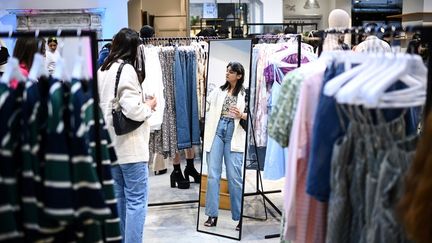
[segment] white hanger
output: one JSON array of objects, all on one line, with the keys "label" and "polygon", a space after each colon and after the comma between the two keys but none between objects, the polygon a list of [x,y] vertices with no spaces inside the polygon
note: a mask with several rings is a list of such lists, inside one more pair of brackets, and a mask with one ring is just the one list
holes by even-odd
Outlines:
[{"label": "white hanger", "polygon": [[365,84],[378,75],[383,74],[383,71],[389,64],[382,54],[377,54],[369,53],[369,57],[364,63],[364,67],[361,72],[356,74],[349,82],[338,90],[335,96],[338,103],[347,104],[359,104],[359,99],[358,97],[359,91]]},{"label": "white hanger", "polygon": [[339,90],[339,89],[354,77],[358,75],[371,66],[372,63],[369,61],[373,60],[365,53],[357,53],[350,51],[333,51],[329,52],[323,52],[324,58],[328,55],[332,55],[342,59],[346,67],[351,66],[352,63],[362,63],[355,67],[350,69],[328,81],[324,87],[323,91],[325,95],[330,96],[334,96]]},{"label": "white hanger", "polygon": [[[368,86],[371,87],[365,91],[363,97],[366,105],[370,107],[405,107],[420,106],[424,104],[426,96],[427,76],[427,69],[419,55],[400,54],[396,57],[398,58],[396,69],[380,79],[380,82],[376,82]],[[401,90],[384,93],[388,88],[399,80],[405,83],[408,87]]]},{"label": "white hanger", "polygon": [[[38,80],[39,77],[44,76],[48,77],[49,75],[49,73],[45,66],[45,57],[41,54],[37,52],[36,52],[34,56],[32,65],[30,69],[28,79],[31,80],[35,81]],[[39,30],[37,29],[35,32],[35,38],[38,38],[39,34]],[[38,45],[38,51],[40,48],[41,42],[39,42]]]},{"label": "white hanger", "polygon": [[26,79],[26,77],[22,74],[20,70],[19,63],[18,59],[14,57],[9,57],[5,67],[5,73],[4,71],[2,78],[1,76],[0,82],[8,84],[11,80],[15,79],[19,81],[25,81]]},{"label": "white hanger", "polygon": [[[67,72],[66,65],[64,58],[63,58],[61,54],[60,56],[56,61],[55,65],[55,69],[52,76],[54,78],[63,81],[70,81],[70,78]],[[60,50],[60,53],[62,53],[62,48],[63,50],[64,43],[60,42],[58,45]],[[61,29],[58,29],[57,33],[57,37],[59,37],[61,34]]]},{"label": "white hanger", "polygon": [[79,38],[78,55],[76,59],[75,60],[71,77],[75,79],[82,80],[88,80],[90,77],[89,71],[83,54],[83,45],[81,35],[81,29],[77,29],[77,35]]},{"label": "white hanger", "polygon": [[38,53],[35,53],[33,60],[33,63],[31,69],[30,68],[28,79],[33,81],[37,80],[42,76],[48,77],[49,75],[49,73],[45,66],[45,58],[42,54]]}]

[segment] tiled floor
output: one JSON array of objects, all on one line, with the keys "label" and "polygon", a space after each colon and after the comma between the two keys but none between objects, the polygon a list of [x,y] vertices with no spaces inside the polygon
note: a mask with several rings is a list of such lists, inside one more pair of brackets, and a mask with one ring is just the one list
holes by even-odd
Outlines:
[{"label": "tiled floor", "polygon": [[[202,243],[207,242],[235,242],[237,241],[200,232],[197,232],[198,203],[185,204],[162,206],[151,206],[148,211],[145,228],[145,242],[167,242],[183,243],[198,242]],[[199,184],[192,183],[190,188],[183,190],[170,187],[169,176],[172,170],[172,165],[166,174],[157,176],[150,174],[150,188],[149,203],[157,203],[190,200],[198,200]],[[268,220],[260,220],[243,217],[242,242],[279,242],[279,238],[265,239],[266,235],[278,234],[280,226],[280,217],[271,206],[268,210]],[[262,200],[263,196],[247,196],[245,199],[243,215],[252,216],[263,219],[265,218],[264,208]],[[247,170],[246,175],[246,192],[254,192],[256,187],[256,171],[252,170]],[[264,181],[264,191],[281,189],[283,184],[283,180],[277,181]],[[280,209],[282,209],[282,193],[275,193],[273,194],[267,194],[271,201]],[[221,221],[217,223],[221,229],[216,229],[222,231],[222,227],[226,228],[224,232],[229,234],[237,232],[230,228],[235,228],[236,223],[231,221],[233,227],[227,226],[231,223]],[[229,211],[220,213],[220,219],[222,214],[227,214],[229,220]],[[200,168],[199,162],[196,162],[196,168]],[[182,169],[184,169],[184,163],[182,162]]]}]

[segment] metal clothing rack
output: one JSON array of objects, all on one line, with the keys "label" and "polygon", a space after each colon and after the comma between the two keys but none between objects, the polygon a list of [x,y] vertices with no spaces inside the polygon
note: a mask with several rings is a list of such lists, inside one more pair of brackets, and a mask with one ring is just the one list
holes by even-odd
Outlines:
[{"label": "metal clothing rack", "polygon": [[[93,92],[92,92],[94,103],[99,104],[98,84],[97,75],[97,69],[94,67],[97,67],[97,56],[98,48],[97,36],[96,32],[91,30],[71,29],[64,30],[60,29],[55,30],[40,30],[16,32],[17,31],[4,32],[0,32],[0,37],[8,38],[29,37],[27,38],[48,37],[54,36],[59,37],[89,37],[90,39],[91,50],[92,64],[92,83],[91,81]],[[95,148],[96,156],[95,154],[96,162],[98,165],[102,164],[101,151],[101,139],[100,130],[101,124],[99,123],[100,117],[98,106],[96,104],[93,108],[94,117],[95,125]]]},{"label": "metal clothing rack", "polygon": [[[268,218],[266,202],[282,217],[282,211],[268,198],[266,194],[280,193],[281,190],[264,191],[263,182],[260,167],[261,169],[261,164],[260,160],[258,156],[256,156],[256,161],[258,165],[257,167],[256,182],[256,191],[249,193],[244,193],[244,197],[249,196],[254,196],[259,195],[263,197],[263,202],[265,214],[265,218],[263,219],[255,217],[243,215],[243,217],[261,220],[267,220]],[[298,69],[301,65],[301,51],[302,35],[298,34],[288,34],[286,35],[282,35],[283,37],[290,38],[295,37],[297,41],[298,47],[297,54],[298,60],[297,65]],[[256,141],[254,130],[253,121],[252,115],[250,111],[250,105],[251,101],[249,99],[249,109],[248,116],[253,142],[256,145]],[[260,35],[255,38],[267,38],[280,39],[281,35]],[[280,234],[273,234],[269,235],[265,235],[264,239],[276,238],[280,236]],[[256,146],[255,146],[254,146],[255,154],[258,155],[258,151]]]},{"label": "metal clothing rack", "polygon": [[185,42],[200,41],[218,39],[218,37],[216,36],[198,36],[196,37],[156,37],[142,38],[143,43],[162,43],[170,45],[173,45],[180,42]]},{"label": "metal clothing rack", "polygon": [[278,26],[289,27],[293,27],[296,33],[298,33],[299,31],[299,26],[300,28],[300,32],[304,32],[303,31],[303,27],[306,26],[312,26],[314,30],[317,30],[318,26],[318,24],[316,23],[292,23],[286,22],[288,23],[249,23],[245,24],[246,26],[246,33],[249,34],[250,34],[249,32],[250,26]]},{"label": "metal clothing rack", "polygon": [[[216,37],[206,37],[200,36],[198,37],[158,37],[142,38],[143,42],[146,43],[152,43],[157,42],[155,43],[162,42],[167,42],[167,44],[172,45],[178,42],[183,41],[199,41],[213,39],[219,39]],[[149,202],[148,207],[160,206],[175,205],[187,204],[194,203],[199,203],[199,200],[181,200],[179,201],[175,201],[156,203],[150,203]]]}]

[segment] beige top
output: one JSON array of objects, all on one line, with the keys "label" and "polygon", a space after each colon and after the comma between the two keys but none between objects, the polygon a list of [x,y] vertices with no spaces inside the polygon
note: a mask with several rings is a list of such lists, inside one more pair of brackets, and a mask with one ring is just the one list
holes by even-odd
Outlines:
[{"label": "beige top", "polygon": [[119,101],[123,114],[130,119],[137,121],[145,121],[142,125],[135,130],[127,134],[119,136],[114,133],[113,120],[111,112],[112,108],[112,102],[114,98],[114,92],[116,76],[120,62],[112,63],[111,69],[103,71],[98,70],[98,88],[100,99],[100,104],[108,129],[111,138],[120,164],[140,162],[148,162],[149,158],[149,146],[150,128],[147,119],[151,114],[151,109],[148,105],[144,103],[145,99],[141,84],[139,83],[137,75],[133,66],[129,64],[124,65],[120,78],[118,86],[118,95]]}]

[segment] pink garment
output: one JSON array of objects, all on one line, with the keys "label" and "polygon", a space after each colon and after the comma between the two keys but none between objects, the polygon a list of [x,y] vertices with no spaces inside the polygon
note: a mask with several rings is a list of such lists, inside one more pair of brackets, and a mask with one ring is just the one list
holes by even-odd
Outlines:
[{"label": "pink garment", "polygon": [[[26,77],[28,77],[29,73],[29,71],[26,66],[25,64],[20,64],[19,67],[22,74]],[[10,81],[10,86],[12,89],[16,89],[18,85],[18,80],[14,79]]]},{"label": "pink garment", "polygon": [[286,176],[284,192],[285,199],[286,221],[286,226],[284,234],[286,240],[293,240],[297,243],[301,243],[305,242],[312,243],[316,243],[325,242],[327,205],[318,201],[306,194],[307,162],[309,157],[313,123],[315,112],[317,107],[325,69],[325,65],[314,63],[309,64],[298,70],[305,74],[314,73],[305,78],[301,87],[296,114],[290,136],[289,153],[286,168]]},{"label": "pink garment", "polygon": [[269,94],[266,83],[264,75],[264,69],[267,65],[267,59],[270,54],[274,52],[273,48],[262,46],[259,51],[259,56],[257,64],[256,73],[256,85],[255,110],[255,114],[254,125],[256,145],[260,147],[266,146],[267,142],[267,121],[268,117],[267,102]]}]

